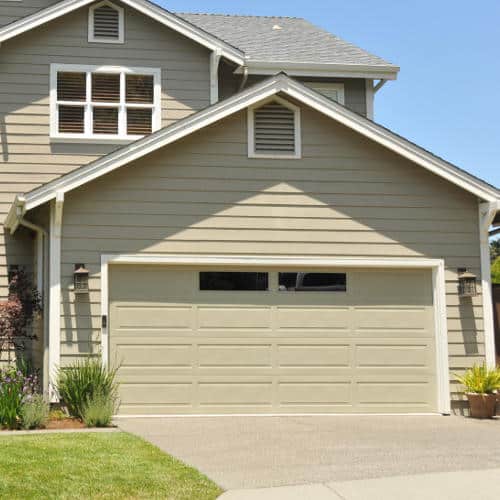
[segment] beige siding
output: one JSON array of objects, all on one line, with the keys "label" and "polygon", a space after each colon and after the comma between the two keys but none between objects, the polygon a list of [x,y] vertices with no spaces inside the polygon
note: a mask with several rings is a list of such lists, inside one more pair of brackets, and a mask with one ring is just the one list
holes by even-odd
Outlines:
[{"label": "beige siding", "polygon": [[59,1],[59,0],[0,0],[0,27],[11,23],[17,20],[30,15]]},{"label": "beige siding", "polygon": [[[167,125],[209,105],[209,54],[208,50],[129,8],[125,8],[125,44],[100,44],[87,42],[88,8],[83,8],[4,43],[0,51],[0,220],[4,218],[15,195],[28,191],[116,149],[117,145],[64,144],[51,142],[49,136],[49,71],[51,63],[65,64],[114,65],[162,68],[162,125]],[[4,236],[0,235],[0,263],[24,264],[26,260],[23,248],[17,243],[5,243]],[[24,2],[8,2],[8,13],[33,5],[43,6],[42,0],[22,1]],[[0,295],[5,295],[6,269],[0,267]],[[0,0],[0,11],[6,8]]]},{"label": "beige siding", "polygon": [[[451,371],[456,372],[481,359],[484,353],[481,296],[462,301],[457,295],[457,267],[466,267],[480,275],[477,217],[477,200],[471,195],[315,112],[303,109],[303,160],[248,159],[247,155],[246,114],[242,112],[71,193],[65,204],[62,257],[63,265],[63,360],[67,361],[90,350],[98,352],[100,320],[99,291],[100,255],[104,253],[143,253],[262,254],[304,256],[376,256],[445,258]],[[85,262],[91,271],[91,293],[87,301],[76,301],[69,289],[73,264]]]},{"label": "beige siding", "polygon": [[[359,114],[366,116],[367,112],[366,103],[366,99],[365,80],[357,78],[315,78],[297,77],[296,79],[304,83],[309,82],[334,83],[340,83],[344,84],[345,100],[345,106]],[[222,63],[220,67],[219,84],[219,90],[221,99],[229,97],[235,94],[240,88],[242,80],[242,75],[234,75],[233,72],[235,68],[227,64]],[[245,87],[249,87],[269,77],[268,76],[258,75],[251,75],[248,79]]]}]

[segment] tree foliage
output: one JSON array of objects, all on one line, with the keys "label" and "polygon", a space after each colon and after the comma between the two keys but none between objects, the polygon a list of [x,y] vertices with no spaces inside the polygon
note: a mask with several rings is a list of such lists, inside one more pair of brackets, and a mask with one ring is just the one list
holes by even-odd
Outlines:
[{"label": "tree foliage", "polygon": [[498,239],[490,241],[490,255],[491,261],[492,263],[500,257],[500,239]]},{"label": "tree foliage", "polygon": [[500,257],[497,257],[493,264],[492,265],[491,269],[492,283],[495,284],[500,285]]}]

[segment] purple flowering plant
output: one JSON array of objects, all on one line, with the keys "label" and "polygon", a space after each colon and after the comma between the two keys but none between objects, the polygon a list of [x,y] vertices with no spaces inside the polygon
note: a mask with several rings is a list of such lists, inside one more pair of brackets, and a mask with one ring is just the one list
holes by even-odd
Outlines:
[{"label": "purple flowering plant", "polygon": [[30,401],[33,395],[37,393],[39,386],[38,376],[35,374],[29,374],[24,371],[12,366],[0,369],[0,428],[17,429],[20,423],[20,414],[23,403]]}]

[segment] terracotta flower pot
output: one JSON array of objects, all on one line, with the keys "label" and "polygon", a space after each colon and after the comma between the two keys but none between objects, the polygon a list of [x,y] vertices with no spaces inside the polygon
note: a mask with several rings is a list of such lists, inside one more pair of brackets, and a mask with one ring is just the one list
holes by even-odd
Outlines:
[{"label": "terracotta flower pot", "polygon": [[467,397],[469,402],[470,408],[470,416],[474,418],[478,418],[482,419],[489,418],[493,418],[496,414],[497,394],[485,394],[467,393]]}]

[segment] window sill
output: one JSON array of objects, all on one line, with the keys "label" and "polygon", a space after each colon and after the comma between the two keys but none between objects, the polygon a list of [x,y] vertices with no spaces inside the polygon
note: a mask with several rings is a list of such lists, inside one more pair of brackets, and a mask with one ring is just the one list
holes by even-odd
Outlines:
[{"label": "window sill", "polygon": [[49,138],[51,143],[82,144],[100,144],[121,145],[125,145],[135,141],[144,137],[145,136],[133,136],[125,138],[114,138],[80,137],[56,137],[53,136]]}]

